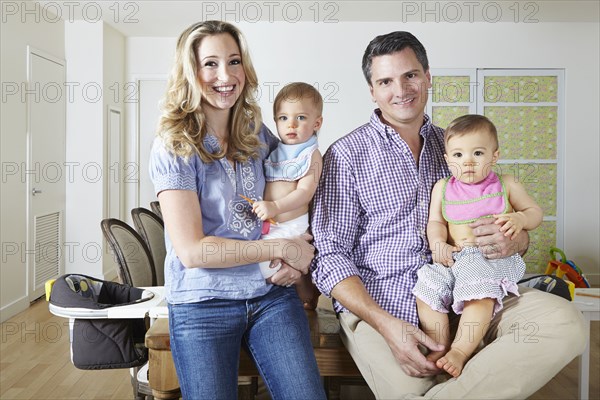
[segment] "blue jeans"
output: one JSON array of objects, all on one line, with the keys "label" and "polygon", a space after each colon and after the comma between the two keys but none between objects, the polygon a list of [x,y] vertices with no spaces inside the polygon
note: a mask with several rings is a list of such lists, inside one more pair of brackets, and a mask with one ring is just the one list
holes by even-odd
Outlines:
[{"label": "blue jeans", "polygon": [[302,304],[294,288],[274,286],[265,296],[247,300],[231,300],[215,299],[196,303],[169,305],[169,321],[171,349],[183,397],[190,400],[220,399],[228,400],[237,398],[237,381],[240,350],[244,347],[253,360],[269,391],[273,400],[283,399],[288,400],[326,399],[311,343],[308,324]]}]

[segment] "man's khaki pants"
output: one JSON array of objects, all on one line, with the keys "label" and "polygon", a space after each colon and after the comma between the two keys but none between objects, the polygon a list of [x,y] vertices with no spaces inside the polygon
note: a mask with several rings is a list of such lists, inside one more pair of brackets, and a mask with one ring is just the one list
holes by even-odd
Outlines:
[{"label": "man's khaki pants", "polygon": [[340,313],[342,339],[377,399],[412,399],[421,398],[444,399],[517,399],[526,398],[543,386],[577,355],[581,354],[587,342],[588,332],[584,332],[582,315],[571,303],[557,296],[534,289],[520,288],[521,297],[509,296],[504,299],[504,308],[493,319],[483,342],[484,347],[468,361],[460,376],[436,385],[433,378],[417,378],[408,376],[403,372],[384,339],[369,325],[351,313]]}]

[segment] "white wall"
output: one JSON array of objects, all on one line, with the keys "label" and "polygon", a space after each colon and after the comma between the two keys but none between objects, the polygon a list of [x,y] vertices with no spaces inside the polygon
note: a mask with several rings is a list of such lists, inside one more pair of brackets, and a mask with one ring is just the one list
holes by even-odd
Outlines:
[{"label": "white wall", "polygon": [[[126,40],[126,77],[128,88],[128,93],[135,95],[135,101],[126,102],[125,107],[127,112],[126,129],[127,133],[126,140],[126,161],[130,167],[129,171],[136,171],[135,179],[128,179],[124,182],[125,198],[125,209],[130,210],[136,207],[142,207],[149,208],[148,199],[150,191],[146,190],[146,195],[140,195],[140,183],[148,180],[147,162],[149,154],[146,144],[150,141],[148,136],[153,135],[153,130],[159,120],[149,121],[139,121],[140,93],[140,81],[166,81],[173,60],[176,38],[139,38],[133,37]],[[126,220],[131,223],[131,216],[126,214]]]},{"label": "white wall", "polygon": [[26,144],[26,102],[28,96],[24,90],[27,77],[27,44],[60,59],[65,59],[64,36],[64,26],[62,21],[53,22],[52,18],[37,20],[30,18],[21,19],[7,18],[1,23],[1,80],[2,84],[0,149],[1,153],[2,179],[0,185],[0,239],[1,251],[0,286],[0,321],[26,308],[30,304],[27,298],[26,239],[27,222],[26,217],[26,200],[27,196],[25,180]]},{"label": "white wall", "polygon": [[67,103],[67,161],[76,167],[74,177],[67,185],[66,241],[74,244],[73,256],[67,259],[65,265],[65,273],[80,273],[102,278],[102,235],[99,224],[103,216],[103,181],[102,177],[104,164],[103,111],[103,24],[92,24],[81,20],[65,24],[65,46],[67,61],[67,82],[77,82],[79,89],[75,91],[74,101]]},{"label": "white wall", "polygon": [[[597,152],[600,147],[597,111],[600,107],[598,96],[600,32],[598,23],[544,23],[526,24],[504,23],[447,23],[341,22],[334,24],[264,22],[238,24],[248,39],[253,61],[261,83],[260,103],[266,125],[274,130],[271,108],[274,94],[287,82],[299,80],[317,84],[325,99],[324,122],[319,142],[323,151],[335,140],[368,120],[373,106],[361,69],[362,54],[369,41],[377,35],[400,29],[413,32],[426,46],[431,68],[565,68],[565,224],[565,252],[589,277],[597,281],[600,262],[599,167]],[[135,74],[169,74],[176,38],[138,38],[127,39],[127,79],[131,80]],[[133,145],[133,125],[128,123],[128,143]]]},{"label": "white wall", "polygon": [[108,109],[109,105],[123,110],[123,92],[125,52],[125,39],[118,31],[103,23],[91,23],[84,21],[74,21],[65,23],[67,70],[67,81],[80,84],[72,102],[67,104],[67,161],[77,167],[74,181],[67,183],[67,207],[66,242],[75,243],[73,257],[66,260],[66,273],[83,273],[103,279],[112,279],[116,277],[116,265],[101,232],[100,221],[107,216],[107,185],[111,175],[110,167],[107,162]]},{"label": "white wall", "polygon": [[49,14],[42,14],[43,18],[33,13],[24,17],[17,15],[2,17],[2,60],[1,145],[2,167],[1,196],[1,228],[2,264],[0,271],[0,320],[4,320],[27,307],[27,271],[25,259],[27,253],[26,186],[26,151],[27,129],[26,100],[41,93],[25,93],[27,45],[32,46],[59,59],[67,60],[66,82],[60,82],[67,105],[67,151],[62,173],[67,177],[67,199],[62,254],[65,259],[65,273],[83,273],[105,279],[112,279],[117,276],[112,256],[102,257],[108,253],[100,228],[100,220],[105,217],[107,169],[105,165],[108,105],[123,110],[122,120],[125,120],[122,92],[116,95],[114,83],[123,86],[125,77],[125,38],[121,33],[102,22],[92,24],[82,21],[66,22]]},{"label": "white wall", "polygon": [[[103,118],[104,155],[105,161],[103,169],[104,193],[115,195],[108,190],[108,184],[114,182],[122,182],[124,174],[124,165],[123,161],[125,153],[121,150],[122,158],[117,165],[109,165],[107,141],[109,134],[109,122],[108,117],[109,107],[117,109],[121,112],[121,131],[124,140],[125,124],[125,116],[124,101],[126,96],[125,73],[125,38],[121,33],[110,26],[105,24],[103,28],[103,108],[102,112]],[[109,247],[107,243],[103,241],[104,254],[102,271],[105,279],[114,279],[117,275],[116,269],[117,265],[112,253],[108,251]],[[104,199],[103,218],[108,218],[108,205],[110,200],[105,195]],[[119,219],[123,219],[125,213],[131,209],[120,209]],[[125,141],[121,141],[122,150],[124,149]],[[99,221],[94,227],[100,230]],[[120,192],[118,196],[124,197]]]}]

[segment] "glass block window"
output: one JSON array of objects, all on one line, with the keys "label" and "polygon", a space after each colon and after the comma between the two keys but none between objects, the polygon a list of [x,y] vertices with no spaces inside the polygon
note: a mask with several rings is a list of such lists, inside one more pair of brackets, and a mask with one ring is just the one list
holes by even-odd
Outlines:
[{"label": "glass block window", "polygon": [[496,173],[513,175],[524,185],[528,192],[544,210],[544,223],[530,234],[530,246],[525,258],[528,273],[543,273],[549,260],[549,250],[551,246],[563,247],[563,219],[562,206],[563,192],[562,177],[563,166],[561,156],[562,146],[563,70],[540,70],[506,69],[500,70],[478,69],[439,69],[432,71],[432,89],[427,111],[436,125],[444,128],[456,117],[469,113],[486,115],[497,127],[500,145],[500,160],[496,168]]},{"label": "glass block window", "polygon": [[471,91],[470,76],[432,76],[432,91],[433,101],[436,103],[469,103],[471,98]]},{"label": "glass block window", "polygon": [[431,117],[434,124],[444,128],[454,119],[462,115],[476,113],[476,100],[477,96],[476,79],[476,70],[444,70],[432,70],[432,84],[430,100],[428,104],[427,112]]},{"label": "glass block window", "polygon": [[449,123],[453,120],[458,117],[469,113],[469,106],[459,106],[455,107],[451,106],[432,106],[432,122],[436,125],[442,127],[447,127]]},{"label": "glass block window", "polygon": [[557,159],[557,132],[558,106],[484,106],[484,114],[495,123],[498,132],[502,159]]},{"label": "glass block window", "polygon": [[558,76],[488,76],[484,77],[484,101],[490,103],[500,102],[517,103],[557,102],[558,90]]}]

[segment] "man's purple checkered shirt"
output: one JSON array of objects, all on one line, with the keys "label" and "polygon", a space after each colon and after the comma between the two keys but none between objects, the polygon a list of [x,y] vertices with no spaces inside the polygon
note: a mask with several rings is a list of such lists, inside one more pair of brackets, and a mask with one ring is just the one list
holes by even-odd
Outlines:
[{"label": "man's purple checkered shirt", "polygon": [[[396,317],[417,325],[418,318],[412,289],[416,282],[416,271],[425,263],[432,261],[426,237],[426,228],[431,191],[436,181],[450,175],[444,157],[443,129],[431,124],[429,117],[425,116],[420,134],[424,140],[418,167],[408,146],[395,130],[380,121],[380,110],[375,110],[369,122],[334,143],[325,154],[322,177],[315,195],[311,225],[315,246],[318,251],[312,266],[313,277],[319,289],[328,296],[336,284],[353,275],[359,276],[373,299],[384,309]],[[335,311],[347,311],[342,305],[334,301]]]}]

